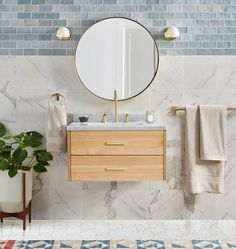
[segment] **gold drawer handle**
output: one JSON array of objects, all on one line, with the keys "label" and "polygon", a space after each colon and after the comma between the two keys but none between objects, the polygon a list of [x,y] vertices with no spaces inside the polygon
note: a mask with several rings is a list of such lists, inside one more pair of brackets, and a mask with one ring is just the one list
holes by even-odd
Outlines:
[{"label": "gold drawer handle", "polygon": [[128,169],[126,168],[105,168],[105,171],[125,171]]},{"label": "gold drawer handle", "polygon": [[127,145],[127,143],[121,142],[105,142],[105,146],[123,146]]}]

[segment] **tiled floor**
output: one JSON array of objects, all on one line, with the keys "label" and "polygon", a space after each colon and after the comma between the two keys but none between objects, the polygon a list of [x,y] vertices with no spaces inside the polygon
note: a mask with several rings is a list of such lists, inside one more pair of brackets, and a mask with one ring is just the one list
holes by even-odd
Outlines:
[{"label": "tiled floor", "polygon": [[3,224],[0,227],[0,240],[14,239],[15,240],[84,240],[93,240],[97,239],[102,240],[118,240],[122,239],[137,240],[148,240],[152,239],[167,240],[196,240],[205,239],[212,240],[216,239],[221,240],[235,240],[236,236],[235,227],[235,221],[226,220],[216,221],[185,221],[181,220],[167,221],[87,221],[33,221],[29,226],[27,223],[27,230],[22,232],[22,223],[18,220],[5,220]]}]

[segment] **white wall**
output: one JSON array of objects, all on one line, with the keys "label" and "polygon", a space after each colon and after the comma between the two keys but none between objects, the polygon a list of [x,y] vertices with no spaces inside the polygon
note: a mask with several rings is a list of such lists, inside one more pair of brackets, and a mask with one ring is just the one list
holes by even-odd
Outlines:
[{"label": "white wall", "polygon": [[[34,219],[236,219],[235,205],[236,199],[236,128],[236,114],[229,113],[228,122],[228,160],[225,178],[225,194],[201,194],[196,197],[184,195],[181,186],[182,163],[183,157],[182,148],[184,114],[172,115],[169,108],[173,105],[218,104],[226,104],[230,106],[236,106],[236,57],[206,57],[198,56],[192,57],[160,57],[160,67],[156,78],[150,88],[137,97],[119,104],[119,112],[124,113],[143,114],[148,110],[154,110],[160,123],[166,125],[168,134],[167,153],[167,182],[105,183],[91,183],[67,182],[66,154],[55,155],[55,159],[50,168],[49,173],[36,177],[34,183],[33,215]],[[0,61],[0,118],[13,133],[23,130],[36,130],[45,134],[45,120],[49,93],[60,92],[67,96],[68,106],[68,112],[96,114],[100,117],[102,113],[113,112],[113,103],[98,98],[89,93],[79,81],[75,70],[73,57],[7,57],[1,56]]]}]

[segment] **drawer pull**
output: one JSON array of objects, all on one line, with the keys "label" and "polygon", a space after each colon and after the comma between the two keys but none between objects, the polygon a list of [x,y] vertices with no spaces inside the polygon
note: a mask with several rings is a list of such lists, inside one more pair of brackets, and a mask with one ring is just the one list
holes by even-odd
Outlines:
[{"label": "drawer pull", "polygon": [[105,171],[125,171],[128,169],[126,168],[105,168]]},{"label": "drawer pull", "polygon": [[127,145],[127,143],[121,142],[105,142],[105,146],[123,146]]}]

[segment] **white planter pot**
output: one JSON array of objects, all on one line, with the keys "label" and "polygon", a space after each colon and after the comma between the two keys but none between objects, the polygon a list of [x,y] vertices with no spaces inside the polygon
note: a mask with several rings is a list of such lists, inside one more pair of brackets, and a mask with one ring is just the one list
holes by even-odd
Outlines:
[{"label": "white planter pot", "polygon": [[[19,212],[23,211],[23,188],[22,190],[23,182],[23,173],[22,171],[18,171],[17,175],[11,179],[8,175],[8,171],[0,171],[0,211],[11,213]],[[25,172],[26,176],[26,206],[27,206],[32,198],[32,172]]]}]

